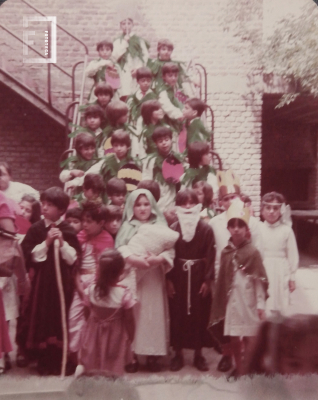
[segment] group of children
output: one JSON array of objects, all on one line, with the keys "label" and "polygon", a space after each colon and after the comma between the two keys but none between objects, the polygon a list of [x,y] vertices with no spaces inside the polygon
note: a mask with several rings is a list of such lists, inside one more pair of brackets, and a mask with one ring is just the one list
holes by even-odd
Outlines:
[{"label": "group of children", "polygon": [[[281,220],[286,208],[283,196],[275,192],[263,196],[261,213],[264,223],[253,216],[250,198],[241,194],[239,180],[232,170],[216,172],[212,164],[210,142],[212,133],[207,130],[202,119],[207,105],[188,91],[194,87],[180,62],[171,62],[172,44],[167,38],[158,42],[158,59],[148,60],[148,42],[132,33],[133,20],[129,18],[121,22],[122,35],[113,42],[103,41],[96,46],[100,58],[87,65],[87,75],[95,81],[87,104],[80,109],[84,114],[82,126],[75,127],[71,134],[76,154],[61,163],[60,179],[65,185],[65,191],[55,186],[41,193],[42,219],[38,202],[25,196],[20,203],[22,216],[30,222],[21,244],[31,285],[31,294],[24,299],[17,331],[18,354],[16,363],[21,367],[36,360],[38,372],[42,375],[62,373],[69,374],[102,370],[117,375],[136,372],[140,368],[141,356],[146,356],[146,368],[153,373],[162,370],[161,357],[168,356],[171,346],[175,352],[170,361],[170,371],[179,371],[184,365],[183,349],[194,349],[193,365],[200,371],[210,370],[201,348],[213,346],[223,354],[217,369],[229,372],[235,362],[234,376],[244,374],[244,352],[265,316],[284,314],[287,308],[289,295],[295,288],[295,273],[298,262],[297,244],[291,227]],[[67,362],[65,366],[65,348],[67,348]]]}]

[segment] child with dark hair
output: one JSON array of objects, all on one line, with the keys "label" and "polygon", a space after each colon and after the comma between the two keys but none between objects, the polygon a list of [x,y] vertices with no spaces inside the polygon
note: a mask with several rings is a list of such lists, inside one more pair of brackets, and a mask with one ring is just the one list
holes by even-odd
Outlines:
[{"label": "child with dark hair", "polygon": [[263,195],[261,206],[261,214],[265,222],[260,224],[260,231],[264,262],[269,282],[269,298],[266,306],[266,310],[269,315],[286,314],[289,303],[290,293],[295,290],[295,276],[299,261],[299,256],[295,236],[291,225],[291,221],[284,217],[290,213],[287,206],[283,195],[276,192],[271,192]]},{"label": "child with dark hair", "polygon": [[249,228],[249,211],[240,199],[235,199],[227,210],[228,227],[231,237],[227,246],[222,250],[220,268],[216,284],[214,300],[212,307],[209,327],[210,331],[223,347],[225,353],[229,352],[234,355],[236,368],[230,376],[236,377],[241,375],[243,371],[243,358],[242,354],[243,344],[247,347],[250,337],[256,336],[260,324],[260,320],[265,319],[265,303],[267,296],[268,280],[259,251],[251,244]]},{"label": "child with dark hair", "polygon": [[110,205],[115,205],[120,207],[121,211],[123,211],[125,205],[125,201],[127,193],[127,187],[125,181],[116,177],[114,177],[109,180],[106,185],[106,190],[107,196],[110,202]]},{"label": "child with dark hair", "polygon": [[[162,75],[163,83],[156,90],[158,94],[158,99],[163,110],[166,115],[166,122],[170,125],[175,127],[180,132],[180,123],[183,119],[183,112],[182,114],[183,105],[181,101],[176,97],[177,89],[177,84],[179,73],[179,68],[175,63],[167,62],[162,68]],[[179,99],[186,100],[180,96],[179,96]],[[179,90],[179,94],[181,93]]]},{"label": "child with dark hair", "polygon": [[90,62],[86,68],[85,72],[87,76],[94,80],[94,84],[91,90],[88,98],[90,103],[91,102],[97,99],[96,98],[93,93],[94,93],[94,89],[99,82],[107,82],[112,88],[114,90],[118,89],[120,85],[119,70],[114,58],[112,57],[113,47],[113,43],[107,40],[102,41],[97,43],[96,49],[99,54],[99,58]]},{"label": "child with dark hair", "polygon": [[83,181],[82,186],[83,191],[79,194],[74,196],[74,198],[77,202],[80,208],[82,208],[84,203],[88,201],[93,202],[98,205],[100,205],[103,203],[103,199],[105,187],[102,176],[98,174],[88,172],[84,177]]},{"label": "child with dark hair", "polygon": [[82,371],[106,371],[116,375],[122,375],[124,372],[124,366],[132,361],[132,355],[130,346],[134,338],[135,329],[135,325],[133,313],[133,307],[136,303],[129,288],[121,285],[119,281],[124,268],[125,263],[123,257],[116,249],[104,251],[100,257],[98,270],[99,270],[96,281],[87,290],[87,294],[89,305],[89,317],[83,328],[81,339],[80,354],[80,361]]},{"label": "child with dark hair", "polygon": [[152,138],[152,135],[155,129],[155,128],[163,126],[169,127],[163,121],[164,116],[164,112],[158,100],[149,100],[144,102],[141,106],[141,114],[143,121],[143,128],[141,132],[141,138],[146,154],[150,154],[156,152],[156,146]]},{"label": "child with dark hair", "polygon": [[65,216],[65,220],[73,227],[77,235],[81,230],[82,228],[81,218],[82,220],[82,214],[83,210],[82,209],[78,207],[73,207],[75,208],[69,208],[66,212]]},{"label": "child with dark hair", "polygon": [[191,98],[186,101],[183,110],[183,116],[185,120],[186,138],[186,147],[190,146],[188,145],[196,141],[207,142],[211,142],[211,133],[205,127],[201,119],[201,117],[206,108],[206,104],[202,100],[195,98]]},{"label": "child with dark hair", "polygon": [[106,108],[106,117],[109,123],[103,131],[103,134],[98,138],[97,145],[99,149],[99,153],[103,156],[113,152],[111,141],[111,137],[116,130],[123,130],[128,132],[130,139],[135,136],[135,131],[133,127],[127,124],[129,115],[129,109],[126,103],[118,100],[113,100]]},{"label": "child with dark hair", "polygon": [[135,153],[139,155],[139,158],[143,158],[145,155],[143,144],[140,136],[142,130],[142,126],[141,107],[144,102],[157,98],[157,96],[151,88],[152,78],[152,74],[149,68],[145,67],[141,67],[136,71],[136,75],[137,83],[139,87],[133,95],[129,96],[127,100],[127,104],[130,110],[130,123],[135,127],[136,131],[136,135],[132,139],[132,147],[136,149]]},{"label": "child with dark hair", "polygon": [[98,105],[91,105],[86,108],[84,116],[85,120],[85,123],[87,131],[88,132],[93,135],[94,138],[96,138],[102,133],[101,124],[104,117],[104,113],[102,108]]},{"label": "child with dark hair", "polygon": [[214,262],[215,256],[213,231],[208,225],[200,219],[200,213],[202,206],[199,202],[196,193],[191,189],[185,189],[177,193],[176,200],[176,209],[178,221],[170,227],[180,234],[175,246],[176,255],[173,268],[167,275],[167,284],[170,301],[171,335],[171,344],[176,352],[170,363],[170,370],[178,371],[185,365],[182,353],[182,348],[189,348],[194,350],[194,366],[201,371],[209,370],[205,359],[202,354],[202,347],[211,346],[211,341],[208,335],[207,328],[212,298],[211,293],[211,285],[214,278]]},{"label": "child with dark hair", "polygon": [[64,183],[73,179],[77,177],[81,177],[91,166],[95,164],[98,160],[96,153],[96,146],[95,139],[90,133],[86,132],[81,132],[76,135],[74,142],[74,145],[76,152],[75,156],[68,157],[65,161],[61,162],[60,167],[64,169],[60,174],[59,179]]},{"label": "child with dark hair", "polygon": [[69,348],[72,353],[77,353],[80,346],[80,340],[81,330],[85,322],[84,308],[85,304],[84,300],[85,298],[84,291],[96,278],[98,274],[98,265],[100,256],[105,249],[114,247],[114,242],[112,237],[108,232],[104,230],[104,226],[106,218],[106,210],[105,206],[99,206],[94,203],[88,202],[83,206],[82,219],[82,229],[77,236],[82,248],[82,259],[76,274],[75,280],[76,284],[76,289],[70,310],[69,317],[69,331],[70,339]]},{"label": "child with dark hair", "polygon": [[160,187],[158,183],[156,181],[152,180],[143,180],[138,184],[137,189],[145,189],[149,190],[152,194],[157,203],[159,203],[158,202],[160,198]]},{"label": "child with dark hair", "polygon": [[142,180],[153,180],[159,183],[161,196],[157,206],[163,211],[174,205],[178,182],[171,179],[166,181],[163,175],[163,163],[169,157],[175,163],[181,164],[182,160],[179,154],[172,151],[172,133],[171,129],[164,127],[157,127],[153,133],[152,138],[157,147],[157,151],[147,157],[144,162],[143,167]]},{"label": "child with dark hair", "polygon": [[[35,273],[32,283],[30,296],[25,313],[25,322],[24,333],[20,338],[19,344],[28,355],[38,361],[37,367],[40,374],[60,374],[62,357],[62,320],[66,320],[74,292],[73,267],[81,251],[80,246],[75,233],[68,223],[61,219],[69,204],[69,197],[60,187],[53,187],[44,191],[41,195],[42,211],[44,219],[37,222],[30,227],[21,245],[24,253],[27,270],[34,269]],[[59,260],[62,283],[62,293],[59,293],[59,287],[56,272],[56,260],[54,254],[54,243],[59,243]],[[65,308],[65,315],[60,304],[60,296],[62,296]]]},{"label": "child with dark hair", "polygon": [[19,204],[21,211],[21,215],[28,220],[32,224],[39,221],[41,218],[41,206],[40,202],[36,200],[33,196],[29,195],[23,195],[21,201]]},{"label": "child with dark hair", "polygon": [[165,64],[169,62],[172,62],[178,66],[179,70],[179,74],[177,84],[178,88],[182,88],[186,82],[189,83],[189,79],[186,74],[184,68],[184,63],[176,60],[171,60],[171,55],[174,49],[173,43],[168,39],[162,39],[158,41],[157,48],[158,54],[156,59],[149,59],[147,66],[151,69],[154,79],[154,84],[155,88],[159,87],[163,82],[162,73],[162,69]]},{"label": "child with dark hair", "polygon": [[114,56],[120,67],[120,73],[121,87],[119,91],[120,97],[125,101],[127,97],[136,91],[137,87],[135,78],[137,69],[146,65],[148,60],[148,50],[150,46],[148,42],[133,33],[133,29],[134,23],[132,18],[128,17],[120,21],[120,28],[122,31],[122,35],[114,40]]},{"label": "child with dark hair", "polygon": [[[131,142],[129,133],[122,129],[118,129],[111,136],[110,140],[113,151],[93,166],[87,173],[97,173],[101,175],[106,184],[112,178],[121,175],[127,184],[127,190],[132,191],[136,186],[133,178],[135,174],[138,182],[141,178],[140,166],[138,160],[130,156],[130,150]],[[127,172],[127,176],[125,176],[125,171]],[[79,185],[80,181],[78,181]]]},{"label": "child with dark hair", "polygon": [[108,232],[110,233],[114,240],[115,240],[117,234],[121,226],[122,221],[123,211],[120,206],[114,205],[110,205],[106,206],[106,211],[104,229]]},{"label": "child with dark hair", "polygon": [[188,148],[188,154],[189,166],[181,180],[181,184],[187,187],[191,187],[194,182],[201,181],[205,181],[211,186],[215,197],[218,193],[218,186],[215,169],[212,166],[212,157],[209,144],[205,142],[199,142],[197,141],[190,144]]},{"label": "child with dark hair", "polygon": [[197,181],[193,183],[192,184],[192,188],[195,192],[197,195],[199,201],[202,205],[202,211],[200,212],[200,216],[205,222],[209,222],[211,218],[212,218],[216,215],[214,210],[213,207],[213,190],[211,185],[210,185],[205,181]]}]

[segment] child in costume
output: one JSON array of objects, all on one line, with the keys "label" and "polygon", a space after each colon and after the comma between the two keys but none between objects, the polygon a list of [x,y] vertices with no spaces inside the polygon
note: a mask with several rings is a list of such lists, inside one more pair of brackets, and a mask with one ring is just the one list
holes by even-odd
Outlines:
[{"label": "child in costume", "polygon": [[178,66],[179,70],[179,74],[177,83],[177,87],[185,91],[189,96],[193,96],[195,92],[195,88],[193,87],[193,83],[186,74],[184,68],[184,63],[176,60],[171,60],[171,55],[174,49],[173,43],[168,39],[162,39],[158,41],[157,48],[158,54],[157,59],[149,59],[147,66],[151,69],[154,79],[154,89],[163,84],[162,73],[162,67],[168,62],[172,62]]},{"label": "child in costume", "polygon": [[76,155],[69,157],[64,161],[60,165],[63,169],[59,177],[61,182],[65,183],[75,178],[83,176],[86,171],[96,163],[97,163],[98,159],[96,155],[96,145],[94,137],[90,133],[86,132],[79,132],[75,138],[74,146],[76,151]]},{"label": "child in costume", "polygon": [[159,184],[155,181],[151,180],[143,180],[138,184],[137,189],[146,189],[150,191],[154,198],[157,203],[160,199],[160,188]]},{"label": "child in costume", "polygon": [[194,182],[201,181],[205,181],[210,184],[213,190],[213,193],[216,197],[218,193],[218,184],[215,169],[211,166],[212,160],[212,156],[210,151],[210,147],[208,143],[196,141],[191,143],[188,148],[188,153],[189,167],[181,179],[181,184],[187,187],[191,187]]},{"label": "child in costume", "polygon": [[105,249],[114,247],[114,241],[110,234],[104,230],[104,226],[106,217],[106,213],[105,206],[96,206],[96,204],[87,202],[83,207],[82,220],[82,230],[78,233],[77,237],[81,245],[82,251],[82,255],[81,262],[77,271],[75,279],[76,285],[76,289],[70,309],[69,316],[69,348],[72,353],[77,353],[80,346],[80,340],[81,330],[85,322],[84,308],[85,306],[85,298],[84,291],[96,278],[99,259],[102,253]]},{"label": "child in costume", "polygon": [[[90,173],[86,173],[83,180],[83,185],[82,187],[83,191],[77,195],[74,196],[74,199],[77,203],[78,207],[82,208],[85,203],[89,201],[94,203],[97,205],[101,205],[104,201],[104,193],[105,187],[102,176],[98,174]],[[76,179],[81,179],[80,177]]]},{"label": "child in costume", "polygon": [[[103,133],[97,142],[98,149],[101,156],[105,156],[109,153],[113,153],[114,151],[112,147],[111,140],[112,134],[117,130],[123,130],[129,133],[130,141],[135,136],[135,132],[134,128],[127,123],[129,115],[129,109],[126,103],[119,101],[114,100],[107,106],[106,111],[106,115],[108,122],[108,124],[103,131]],[[138,155],[132,153],[133,157],[134,156]]]},{"label": "child in costume", "polygon": [[208,321],[212,299],[211,292],[211,285],[214,278],[214,260],[215,256],[213,232],[209,225],[200,219],[201,206],[195,193],[192,189],[185,189],[177,193],[176,202],[176,209],[178,221],[170,227],[180,234],[175,246],[176,255],[173,269],[167,275],[167,283],[170,300],[171,330],[171,344],[176,352],[170,363],[170,370],[178,371],[185,365],[182,353],[182,348],[189,348],[194,350],[194,366],[201,371],[209,370],[205,359],[202,354],[202,348],[211,345],[207,330]]},{"label": "child in costume", "polygon": [[79,110],[81,112],[85,111],[88,107],[92,105],[96,105],[100,107],[103,111],[103,117],[101,123],[101,128],[103,129],[107,126],[108,122],[106,115],[106,108],[112,99],[114,95],[114,91],[112,87],[108,84],[105,82],[99,82],[96,86],[94,90],[94,93],[97,98],[93,103],[89,103],[80,107]]},{"label": "child in costume", "polygon": [[[226,212],[230,206],[232,201],[240,197],[240,184],[238,176],[230,169],[226,171],[218,171],[217,176],[219,188],[219,204],[225,211],[217,215],[210,220],[209,224],[212,228],[214,233],[216,248],[215,272],[217,278],[220,267],[221,252],[227,245],[230,238],[230,234],[227,228],[227,216]],[[217,369],[222,372],[228,372],[232,367],[232,355],[231,348],[229,347],[223,349],[223,356],[218,364]],[[254,225],[253,229],[250,227],[251,236],[253,245],[260,251],[261,248],[259,231],[258,226]]]},{"label": "child in costume", "polygon": [[[21,244],[25,258],[27,270],[34,269],[35,273],[32,283],[31,292],[25,312],[26,323],[23,343],[19,343],[28,354],[38,361],[37,369],[41,375],[52,374],[60,374],[62,357],[62,318],[67,320],[68,313],[74,293],[73,267],[81,251],[80,246],[73,228],[65,221],[61,219],[69,204],[69,197],[61,188],[53,187],[44,191],[41,195],[42,211],[44,218],[31,226]],[[60,298],[57,280],[54,252],[54,241],[59,241],[59,260],[66,314],[61,316]]]},{"label": "child in costume", "polygon": [[120,207],[121,211],[123,212],[124,210],[127,192],[127,186],[124,180],[115,177],[110,179],[107,183],[106,188],[106,193],[109,201],[109,205],[114,205]]},{"label": "child in costume", "polygon": [[195,192],[197,196],[199,201],[202,205],[202,210],[200,213],[200,218],[204,220],[204,221],[208,223],[216,214],[213,207],[213,191],[212,186],[207,183],[206,181],[200,181],[202,180],[198,181],[197,181],[192,184],[192,188]]},{"label": "child in costume", "polygon": [[180,155],[172,151],[172,132],[169,128],[163,127],[157,127],[154,131],[152,137],[153,140],[156,145],[157,149],[156,153],[151,154],[144,160],[143,167],[142,180],[154,180],[159,183],[161,196],[157,206],[163,211],[169,207],[173,206],[175,203],[175,198],[177,191],[177,182],[173,180],[166,181],[163,175],[163,162],[168,159],[169,156],[175,165],[177,163],[182,165],[182,160]]},{"label": "child in costume", "polygon": [[105,209],[105,221],[104,228],[112,237],[115,240],[122,223],[122,218],[123,212],[119,206],[113,205],[107,205]]},{"label": "child in costume", "polygon": [[96,281],[87,290],[87,296],[89,304],[89,316],[83,328],[81,339],[80,362],[85,372],[94,371],[106,371],[114,375],[122,375],[124,372],[124,366],[131,361],[132,357],[131,348],[131,343],[134,338],[135,326],[133,312],[133,308],[136,303],[129,289],[121,284],[119,280],[124,268],[125,262],[119,251],[114,249],[104,251],[101,256],[99,262],[98,273]]},{"label": "child in costume", "polygon": [[[182,92],[178,91],[176,86],[178,79],[179,73],[179,69],[177,65],[173,63],[169,62],[162,67],[162,75],[163,81],[162,85],[158,86],[156,90],[158,94],[158,100],[163,110],[166,115],[165,120],[169,125],[174,127],[178,132],[181,130],[181,121],[183,121],[183,112],[182,114],[183,105],[182,100],[183,102],[186,100],[186,96],[181,96]],[[176,95],[177,92],[179,94],[177,99]]]},{"label": "child in costume", "polygon": [[266,305],[266,310],[269,315],[274,314],[282,314],[286,313],[289,302],[290,292],[295,291],[295,274],[298,267],[299,257],[295,236],[291,226],[291,221],[285,221],[284,218],[286,207],[284,196],[276,192],[272,192],[264,195],[262,199],[261,213],[265,221],[260,228],[261,238],[265,268],[268,276],[269,284],[269,298]]},{"label": "child in costume", "polygon": [[75,208],[69,208],[66,213],[65,216],[65,220],[72,226],[76,233],[77,235],[82,229],[82,224],[81,219],[82,221],[82,215],[83,211],[82,209],[78,207],[73,207]]},{"label": "child in costume", "polygon": [[[167,296],[165,288],[165,273],[169,271],[173,265],[174,251],[173,246],[177,236],[167,226],[164,218],[150,192],[144,189],[137,189],[128,196],[123,218],[123,224],[117,235],[115,245],[122,254],[125,260],[125,269],[128,274],[122,282],[128,282],[138,300],[138,304],[134,307],[136,326],[136,330],[133,348],[135,354],[147,356],[147,369],[153,372],[158,372],[161,368],[158,362],[159,356],[165,356],[168,352],[168,313]],[[136,357],[134,362],[126,366],[126,372],[136,372],[138,368],[138,362]]]},{"label": "child in costume", "polygon": [[160,103],[156,100],[148,100],[141,105],[141,114],[143,121],[143,128],[141,132],[141,138],[145,151],[147,155],[156,152],[156,145],[152,139],[152,135],[155,129],[155,128],[163,126],[170,127],[164,123],[164,112],[161,107]]},{"label": "child in costume", "polygon": [[239,199],[235,199],[226,212],[228,221],[227,225],[231,236],[227,246],[222,250],[219,274],[216,283],[214,300],[212,306],[209,330],[224,348],[230,347],[235,360],[235,369],[230,376],[236,377],[241,375],[243,371],[242,347],[248,345],[250,337],[256,336],[261,320],[265,318],[265,304],[268,284],[266,272],[259,251],[251,244],[248,225],[249,219],[249,209],[244,207],[244,203]]},{"label": "child in costume", "polygon": [[96,86],[99,82],[107,82],[111,86],[113,90],[117,90],[120,86],[119,67],[112,56],[113,47],[113,43],[104,39],[103,41],[97,43],[96,49],[99,54],[99,58],[90,62],[87,66],[85,71],[86,75],[94,80],[94,84],[90,92],[88,99],[89,103],[95,101],[97,95],[94,96],[94,90]]},{"label": "child in costume", "polygon": [[149,46],[148,42],[133,33],[133,28],[134,24],[132,18],[124,18],[120,23],[120,27],[122,31],[122,35],[113,41],[114,48],[113,55],[120,67],[120,76],[121,86],[119,90],[120,98],[124,98],[125,101],[127,97],[135,92],[137,88],[136,81],[136,73],[137,69],[147,65],[148,57],[148,52]]},{"label": "child in costume", "polygon": [[206,142],[210,143],[211,139],[211,133],[205,127],[201,119],[201,117],[206,108],[206,104],[202,100],[195,98],[191,98],[186,101],[183,110],[182,110],[185,123],[182,130],[179,134],[179,152],[184,152],[186,148],[188,148],[190,144],[197,141]]}]

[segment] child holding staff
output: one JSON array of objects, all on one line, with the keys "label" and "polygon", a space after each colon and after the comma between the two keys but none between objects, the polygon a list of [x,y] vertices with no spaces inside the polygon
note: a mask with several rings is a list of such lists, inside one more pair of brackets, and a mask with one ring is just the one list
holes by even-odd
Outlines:
[{"label": "child holding staff", "polygon": [[286,207],[284,196],[276,192],[272,192],[264,195],[262,199],[262,207],[261,212],[265,222],[260,226],[260,230],[265,269],[268,275],[269,285],[269,298],[266,305],[266,309],[269,314],[284,314],[289,304],[289,294],[295,290],[295,274],[298,266],[299,260],[297,245],[294,233],[291,227],[283,221],[283,218]]}]

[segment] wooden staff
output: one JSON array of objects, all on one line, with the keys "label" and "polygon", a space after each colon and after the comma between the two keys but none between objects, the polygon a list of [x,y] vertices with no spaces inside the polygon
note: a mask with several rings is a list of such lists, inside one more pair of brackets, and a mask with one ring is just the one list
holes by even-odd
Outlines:
[{"label": "wooden staff", "polygon": [[61,272],[60,263],[59,253],[60,245],[59,239],[54,239],[54,252],[55,268],[59,295],[61,310],[62,328],[63,340],[63,344],[62,363],[61,378],[65,377],[67,359],[68,341],[67,322],[66,313],[65,298],[63,288]]}]

